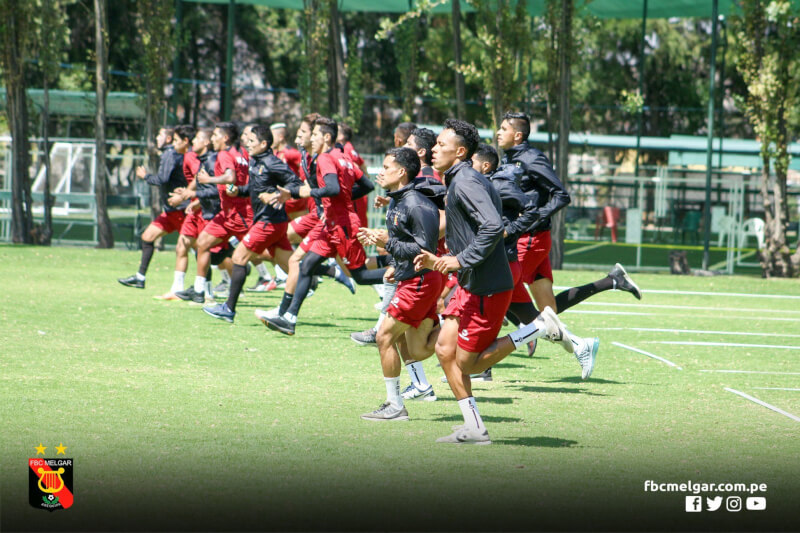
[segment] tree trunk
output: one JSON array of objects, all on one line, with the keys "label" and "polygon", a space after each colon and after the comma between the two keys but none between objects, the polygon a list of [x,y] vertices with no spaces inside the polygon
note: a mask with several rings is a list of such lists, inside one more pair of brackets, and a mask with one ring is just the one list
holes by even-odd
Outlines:
[{"label": "tree trunk", "polygon": [[28,127],[25,77],[25,64],[23,58],[23,42],[25,29],[26,15],[24,11],[16,9],[14,2],[2,2],[4,20],[2,40],[2,60],[6,90],[6,110],[12,141],[12,214],[11,225],[12,241],[16,243],[32,243],[33,222],[30,195]]},{"label": "tree trunk", "polygon": [[[557,161],[557,170],[559,178],[566,188],[568,184],[569,142],[570,122],[570,101],[571,79],[570,66],[573,0],[562,0],[560,26],[558,38],[560,42],[558,46],[560,79],[558,107],[559,119]],[[551,230],[552,244],[550,255],[551,267],[561,270],[563,262],[563,245],[565,234],[565,220],[566,210],[562,209],[552,219],[552,226]]]},{"label": "tree trunk", "polygon": [[95,8],[96,40],[96,98],[97,102],[95,120],[96,131],[95,136],[96,147],[95,152],[95,187],[98,233],[98,248],[113,248],[114,242],[112,227],[107,211],[106,199],[107,194],[106,157],[106,98],[108,90],[108,44],[107,21],[107,0],[94,0]]},{"label": "tree trunk", "polygon": [[462,64],[461,59],[461,49],[462,47],[460,29],[461,20],[460,5],[460,0],[452,0],[452,17],[454,48],[455,76],[456,102],[456,117],[460,119],[465,119],[466,114],[465,103],[465,87],[464,76],[460,69]]},{"label": "tree trunk", "polygon": [[49,141],[49,85],[47,72],[44,73],[43,80],[43,93],[42,126],[43,151],[45,170],[44,195],[44,227],[39,238],[40,244],[46,245],[50,245],[53,233],[52,216],[52,212],[53,200],[50,189],[51,185],[50,175],[51,169],[51,163]]}]

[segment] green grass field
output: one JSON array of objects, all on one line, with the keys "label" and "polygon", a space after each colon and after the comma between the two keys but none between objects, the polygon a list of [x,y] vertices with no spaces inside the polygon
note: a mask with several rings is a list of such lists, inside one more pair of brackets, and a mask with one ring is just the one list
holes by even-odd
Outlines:
[{"label": "green grass field", "polygon": [[[0,246],[0,278],[7,302],[0,311],[0,391],[3,429],[0,435],[1,530],[589,530],[798,530],[797,492],[800,487],[800,422],[725,390],[740,391],[800,417],[800,282],[739,276],[704,278],[633,274],[646,293],[640,303],[627,293],[605,292],[561,315],[574,333],[602,338],[597,367],[590,380],[581,382],[577,362],[554,345],[542,342],[533,359],[516,352],[494,369],[494,382],[474,384],[475,395],[494,444],[482,447],[440,445],[434,442],[462,418],[433,358],[424,365],[440,401],[409,403],[409,423],[369,423],[358,416],[382,403],[385,393],[376,349],[355,346],[348,334],[371,326],[376,316],[374,291],[361,286],[355,296],[329,279],[304,306],[295,338],[268,331],[253,315],[253,309],[276,306],[281,292],[245,295],[234,325],[214,320],[190,304],[152,299],[170,287],[174,260],[172,252],[156,253],[143,291],[123,287],[115,281],[136,271],[140,254],[119,250]],[[767,511],[685,513],[685,492],[644,492],[644,482],[767,483]],[[28,460],[41,442],[51,458],[61,442],[74,462],[75,506],[52,514],[28,506]],[[599,278],[601,272],[561,271],[555,274],[557,286],[573,286]],[[667,359],[679,369],[614,342]],[[715,491],[704,496],[749,495]]]}]

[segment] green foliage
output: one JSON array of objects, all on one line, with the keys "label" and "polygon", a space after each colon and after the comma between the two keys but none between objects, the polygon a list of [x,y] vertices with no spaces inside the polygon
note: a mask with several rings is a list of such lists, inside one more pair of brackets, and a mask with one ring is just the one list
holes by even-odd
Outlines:
[{"label": "green foliage", "polygon": [[345,65],[348,82],[348,117],[346,117],[346,122],[351,125],[353,132],[358,133],[361,128],[361,124],[365,101],[364,86],[363,60],[355,38],[351,38],[348,48],[349,51],[347,61]]},{"label": "green foliage", "polygon": [[300,85],[301,101],[305,110],[312,110],[325,114],[329,113],[325,89],[327,85],[327,78],[326,63],[328,59],[328,43],[330,10],[328,0],[305,0],[305,8],[303,12],[303,32],[304,44]]},{"label": "green foliage", "polygon": [[165,86],[176,43],[176,36],[172,30],[173,26],[174,3],[157,0],[137,0],[137,29],[138,37],[137,46],[139,53],[136,63],[139,68],[140,75],[136,82],[139,91],[144,97],[146,113],[150,117],[158,117],[165,107]]}]

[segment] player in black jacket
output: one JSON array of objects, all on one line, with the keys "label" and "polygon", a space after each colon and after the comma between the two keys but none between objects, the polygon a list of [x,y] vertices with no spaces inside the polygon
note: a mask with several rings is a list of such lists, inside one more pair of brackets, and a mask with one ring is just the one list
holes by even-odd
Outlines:
[{"label": "player in black jacket", "polygon": [[552,311],[547,308],[533,324],[500,340],[496,339],[512,296],[513,281],[507,258],[502,244],[504,227],[500,212],[502,207],[499,195],[486,178],[471,166],[471,158],[479,142],[477,128],[461,120],[448,119],[433,149],[433,167],[443,175],[447,187],[446,208],[446,242],[450,255],[439,257],[426,250],[414,259],[417,270],[433,269],[442,273],[457,272],[459,286],[443,314],[444,321],[436,343],[436,353],[461,410],[465,424],[436,442],[486,444],[491,442],[472,395],[470,374],[485,370],[501,360],[518,346],[544,334],[557,335],[564,329]]},{"label": "player in black jacket", "polygon": [[190,126],[179,126],[174,129],[168,128],[160,128],[157,138],[157,147],[162,150],[157,175],[149,174],[143,166],[139,166],[135,171],[138,178],[160,188],[163,205],[163,211],[145,230],[141,236],[142,250],[140,266],[138,272],[132,276],[118,279],[119,283],[131,287],[144,289],[146,273],[154,252],[154,241],[160,237],[180,230],[185,215],[184,210],[188,204],[188,201],[176,207],[171,206],[167,201],[172,191],[176,189],[187,185],[183,172],[183,156],[189,149],[195,130]]},{"label": "player in black jacket", "polygon": [[420,161],[413,149],[403,147],[389,150],[386,154],[378,179],[391,200],[386,216],[386,230],[359,229],[359,240],[366,245],[375,244],[385,249],[392,257],[393,278],[398,284],[385,318],[376,334],[388,399],[377,410],[360,416],[367,420],[408,420],[400,390],[400,357],[395,344],[404,337],[410,358],[424,357],[431,329],[438,321],[436,310],[439,295],[443,285],[443,277],[439,272],[428,269],[416,270],[413,261],[422,251],[435,252],[439,238],[439,211],[435,204],[415,188],[414,177],[419,173]]},{"label": "player in black jacket", "polygon": [[253,211],[253,224],[233,253],[233,269],[227,302],[202,309],[211,316],[230,322],[234,320],[237,301],[247,275],[246,266],[249,261],[267,251],[270,257],[287,269],[292,250],[286,234],[289,220],[283,205],[275,206],[268,202],[280,187],[289,191],[293,197],[297,198],[302,183],[286,163],[275,156],[271,148],[273,137],[271,130],[264,125],[253,125],[245,138],[249,155],[249,181],[242,186],[230,185],[225,192],[231,196],[249,196]]}]

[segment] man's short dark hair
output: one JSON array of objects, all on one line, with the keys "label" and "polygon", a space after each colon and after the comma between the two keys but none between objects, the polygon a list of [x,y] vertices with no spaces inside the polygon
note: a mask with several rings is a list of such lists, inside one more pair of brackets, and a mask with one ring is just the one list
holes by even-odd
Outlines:
[{"label": "man's short dark hair", "polygon": [[180,125],[175,128],[174,133],[184,139],[191,141],[193,138],[196,132],[195,128],[191,125]]},{"label": "man's short dark hair", "polygon": [[160,130],[164,130],[166,136],[171,138],[174,134],[175,128],[172,126],[164,126],[160,128]]},{"label": "man's short dark hair", "polygon": [[525,113],[519,112],[508,112],[503,116],[503,120],[507,120],[515,132],[519,132],[523,134],[523,142],[527,141],[530,134],[530,119]]},{"label": "man's short dark hair", "polygon": [[436,142],[436,134],[431,130],[427,128],[417,128],[412,131],[411,136],[415,137],[416,144],[419,149],[425,148],[426,152],[422,160],[427,165],[432,165],[432,150]]},{"label": "man's short dark hair", "polygon": [[418,155],[413,149],[406,147],[398,147],[386,151],[385,155],[393,157],[399,166],[405,169],[410,180],[413,180],[419,173],[421,165]]},{"label": "man's short dark hair", "polygon": [[327,117],[319,116],[314,123],[314,127],[320,127],[321,132],[323,135],[323,137],[328,134],[332,135],[331,136],[331,144],[335,144],[336,142],[338,131],[338,125],[336,121],[331,118]]},{"label": "man's short dark hair", "polygon": [[228,144],[231,145],[238,146],[239,138],[239,130],[235,123],[231,122],[222,122],[215,125],[215,128],[221,130],[224,135],[228,137]]},{"label": "man's short dark hair", "polygon": [[346,124],[342,123],[340,124],[339,125],[339,130],[343,137],[345,142],[347,142],[351,141],[352,135],[353,132],[351,127]]},{"label": "man's short dark hair", "polygon": [[203,133],[206,137],[207,141],[206,145],[207,145],[208,150],[213,150],[213,146],[211,143],[211,137],[213,134],[213,128],[206,127],[202,127],[197,130],[197,133]]},{"label": "man's short dark hair", "polygon": [[321,116],[319,113],[313,112],[306,115],[302,118],[301,123],[306,123],[309,127],[313,129],[314,124],[317,119]]},{"label": "man's short dark hair", "polygon": [[255,136],[259,143],[265,141],[267,142],[267,146],[269,147],[273,144],[274,138],[272,132],[270,128],[264,125],[259,124],[251,125],[251,133]]},{"label": "man's short dark hair", "polygon": [[398,125],[395,129],[396,134],[398,131],[403,138],[403,143],[407,142],[407,139],[417,127],[416,123],[407,122],[403,122]]},{"label": "man's short dark hair", "polygon": [[480,141],[480,137],[477,128],[472,124],[459,119],[447,119],[444,124],[444,129],[449,129],[453,131],[458,139],[461,146],[466,148],[465,160],[471,159]]},{"label": "man's short dark hair", "polygon": [[499,163],[499,157],[497,152],[493,146],[485,143],[480,143],[477,148],[474,155],[476,157],[481,161],[490,164],[489,172],[493,172],[496,170]]}]

